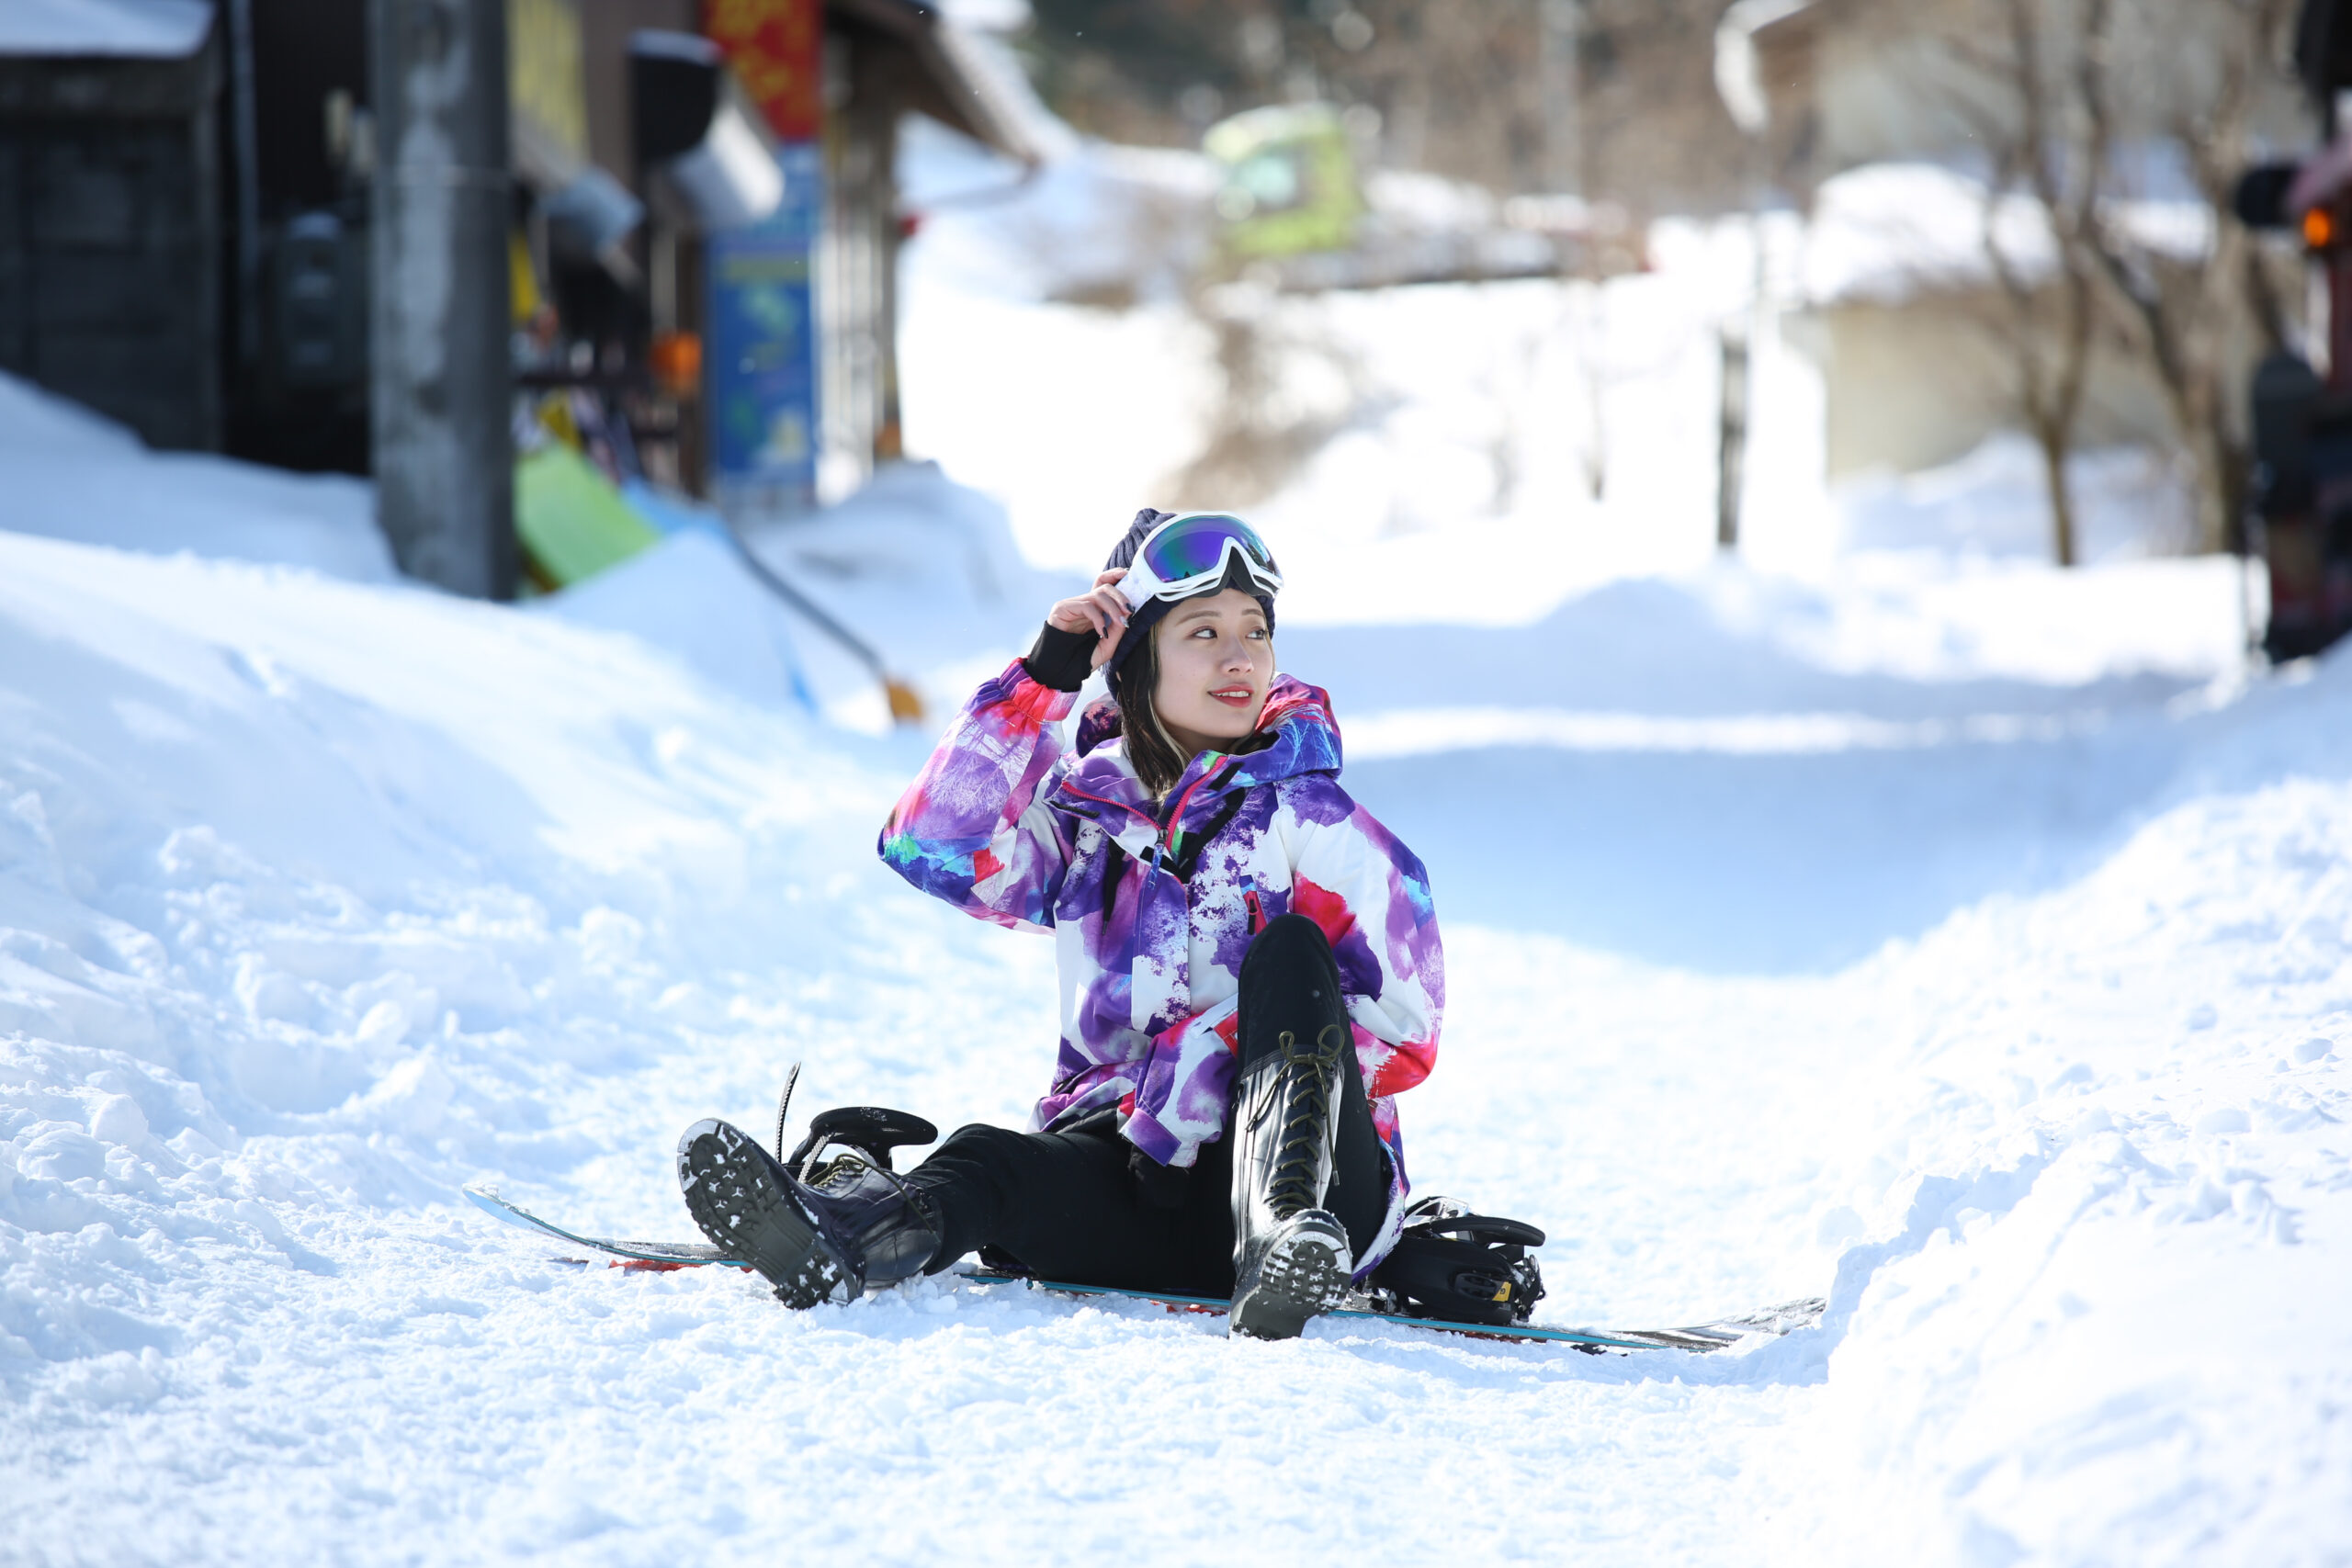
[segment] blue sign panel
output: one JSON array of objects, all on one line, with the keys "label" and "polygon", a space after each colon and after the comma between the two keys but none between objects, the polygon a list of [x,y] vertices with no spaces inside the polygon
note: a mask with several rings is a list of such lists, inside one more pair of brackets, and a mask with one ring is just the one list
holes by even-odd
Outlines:
[{"label": "blue sign panel", "polygon": [[815,504],[818,434],[816,329],[811,284],[813,254],[822,213],[821,150],[815,143],[795,143],[779,150],[786,190],[778,210],[757,226],[713,236],[707,245],[707,289],[706,377],[715,487],[727,504],[758,510],[804,510]]}]

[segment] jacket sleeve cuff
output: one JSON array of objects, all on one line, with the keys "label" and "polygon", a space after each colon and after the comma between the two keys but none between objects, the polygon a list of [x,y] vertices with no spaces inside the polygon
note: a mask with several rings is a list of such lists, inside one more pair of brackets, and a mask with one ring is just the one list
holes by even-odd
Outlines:
[{"label": "jacket sleeve cuff", "polygon": [[1148,1114],[1138,1112],[1128,1117],[1121,1131],[1132,1145],[1160,1165],[1176,1168],[1189,1168],[1197,1160],[1199,1141],[1187,1142]]},{"label": "jacket sleeve cuff", "polygon": [[1028,672],[1025,660],[1016,658],[996,677],[981,685],[967,712],[1001,737],[1028,733],[1046,723],[1060,721],[1076,706],[1077,693],[1060,691],[1035,681]]},{"label": "jacket sleeve cuff", "polygon": [[1080,689],[1092,668],[1092,655],[1099,640],[1092,630],[1069,632],[1048,624],[1043,626],[1030,653],[1021,661],[1032,680],[1058,692],[1074,693]]}]

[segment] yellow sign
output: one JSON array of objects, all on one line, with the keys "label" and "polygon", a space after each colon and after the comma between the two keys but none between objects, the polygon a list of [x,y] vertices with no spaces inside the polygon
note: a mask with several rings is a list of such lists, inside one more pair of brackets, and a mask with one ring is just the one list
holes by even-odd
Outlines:
[{"label": "yellow sign", "polygon": [[573,157],[584,161],[588,154],[587,119],[582,63],[582,26],[575,0],[507,0],[511,111]]}]

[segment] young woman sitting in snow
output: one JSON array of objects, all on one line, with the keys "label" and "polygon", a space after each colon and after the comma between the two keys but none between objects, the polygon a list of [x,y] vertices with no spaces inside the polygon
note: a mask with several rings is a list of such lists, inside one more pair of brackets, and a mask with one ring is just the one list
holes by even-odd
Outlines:
[{"label": "young woman sitting in snow", "polygon": [[[1272,602],[1283,580],[1261,539],[1237,517],[1144,511],[1088,593],[1055,604],[1033,651],[980,688],[882,829],[881,857],[914,886],[989,921],[1057,936],[1062,1008],[1060,1058],[1029,1133],[967,1125],[903,1178],[862,1165],[846,1182],[802,1183],[738,1128],[704,1121],[680,1141],[679,1172],[694,1218],[716,1244],[757,1268],[794,1306],[935,1270],[978,1247],[995,1248],[1040,1278],[1232,1299],[1231,1329],[1265,1337],[1291,1337],[1377,1265],[1398,1235],[1407,1189],[1393,1099],[1431,1070],[1442,1002],[1442,953],[1421,863],[1340,786],[1340,740],[1325,692],[1275,672]],[[1067,755],[1057,728],[1091,668],[1105,668],[1112,698],[1089,710]]]}]

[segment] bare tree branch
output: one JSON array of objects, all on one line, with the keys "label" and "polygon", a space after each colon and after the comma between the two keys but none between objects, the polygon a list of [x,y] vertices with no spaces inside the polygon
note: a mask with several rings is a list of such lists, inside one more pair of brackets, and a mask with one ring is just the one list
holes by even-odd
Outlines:
[{"label": "bare tree branch", "polygon": [[[2208,96],[2175,91],[2162,128],[2182,150],[2206,207],[2211,237],[2200,256],[2175,255],[2133,232],[2125,218],[2102,204],[2079,238],[2133,330],[2132,340],[2152,373],[2183,446],[2195,461],[2199,544],[2208,549],[2223,547],[2234,533],[2250,455],[2231,414],[2229,347],[2234,332],[2247,318],[2274,345],[2285,340],[2285,309],[2232,209],[2229,193],[2248,154],[2248,129],[2261,77],[2288,17],[2289,0],[2206,0],[2204,16],[2225,18],[2214,82]],[[2093,118],[2111,119],[2114,85],[2103,61],[2086,57],[2077,85],[2078,97]]]}]

